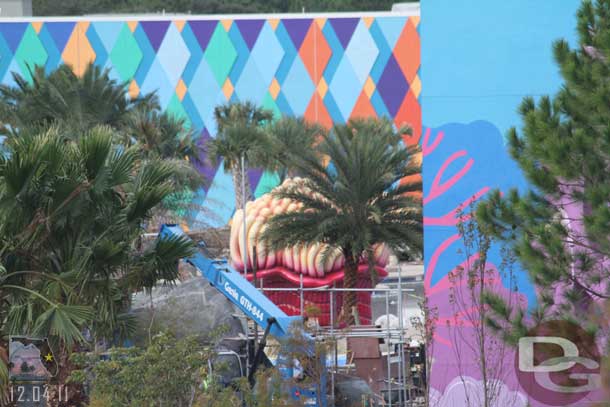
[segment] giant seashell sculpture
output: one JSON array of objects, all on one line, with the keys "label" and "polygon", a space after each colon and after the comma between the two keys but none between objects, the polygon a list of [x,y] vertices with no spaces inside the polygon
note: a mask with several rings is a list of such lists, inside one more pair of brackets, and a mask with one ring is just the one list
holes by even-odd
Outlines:
[{"label": "giant seashell sculpture", "polygon": [[[305,288],[334,287],[341,288],[343,284],[345,258],[337,248],[323,259],[323,254],[327,247],[321,243],[289,248],[279,251],[268,250],[267,246],[261,237],[271,217],[277,214],[301,210],[302,205],[289,199],[278,199],[270,193],[246,204],[246,227],[244,232],[244,217],[243,210],[237,210],[232,220],[230,238],[230,256],[232,264],[237,271],[246,271],[248,280],[253,280],[253,270],[256,269],[258,284],[268,288],[297,288],[302,283]],[[304,307],[314,305],[319,311],[318,319],[321,325],[328,325],[330,321],[330,293],[326,291],[304,291]],[[278,291],[266,291],[267,296],[277,305],[290,315],[298,315],[300,311],[300,296],[298,292]],[[387,275],[385,269],[390,253],[389,249],[384,245],[377,245],[374,249],[373,263],[379,277]],[[370,306],[371,292],[358,292],[358,309],[361,323],[366,324],[370,323],[372,314]],[[366,259],[362,259],[359,269],[357,287],[362,288],[371,288],[370,264]],[[302,179],[297,177],[285,180],[281,187],[289,187],[306,188]],[[342,300],[342,293],[336,293],[334,300],[336,321]],[[247,253],[246,267],[244,267],[244,252]]]}]

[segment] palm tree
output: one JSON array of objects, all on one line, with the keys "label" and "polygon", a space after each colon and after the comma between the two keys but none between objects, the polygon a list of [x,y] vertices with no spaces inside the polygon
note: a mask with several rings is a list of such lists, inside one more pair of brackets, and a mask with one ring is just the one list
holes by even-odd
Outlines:
[{"label": "palm tree", "polygon": [[[305,177],[302,186],[291,186],[280,188],[276,194],[278,198],[287,198],[302,204],[302,209],[277,215],[271,218],[263,238],[271,248],[277,250],[289,247],[319,243],[327,245],[324,255],[328,256],[335,250],[339,249],[345,258],[344,288],[355,288],[358,264],[362,259],[372,261],[374,245],[383,243],[392,248],[407,247],[422,250],[422,205],[420,200],[411,194],[422,189],[419,181],[405,181],[405,177],[420,173],[419,165],[414,162],[415,148],[407,148],[402,145],[400,136],[387,121],[361,120],[335,126],[332,131],[315,149],[316,154],[295,158],[294,167]],[[342,315],[349,324],[354,322],[351,311],[356,305],[356,292],[347,292],[344,296]],[[331,165],[324,166],[324,156],[330,158]]]},{"label": "palm tree", "polygon": [[126,126],[129,130],[129,138],[124,141],[137,147],[145,159],[160,159],[171,163],[175,170],[173,193],[155,210],[154,219],[151,223],[156,230],[159,223],[179,223],[181,219],[188,218],[191,213],[207,210],[193,203],[193,192],[205,184],[205,179],[193,164],[200,162],[200,149],[195,138],[195,133],[188,125],[185,120],[169,113],[139,107],[132,112],[127,120]]},{"label": "palm tree", "polygon": [[40,301],[44,311],[39,315],[27,315],[33,328],[32,335],[45,336],[51,329],[60,340],[69,345],[77,341],[83,341],[84,339],[81,333],[81,329],[85,322],[92,319],[93,315],[91,307],[79,305],[67,305],[54,302],[41,294],[23,286],[11,284],[11,280],[20,275],[27,275],[61,284],[64,284],[57,276],[48,276],[43,273],[31,271],[24,271],[7,273],[6,268],[0,264],[0,304],[0,406],[8,406],[11,400],[8,391],[10,384],[8,362],[8,353],[1,340],[4,332],[3,325],[11,311],[11,306],[23,298],[28,296]]},{"label": "palm tree", "polygon": [[54,338],[68,350],[70,342],[66,336],[66,328],[54,321],[71,321],[57,312],[76,306],[89,306],[96,312],[88,318],[82,313],[74,325],[79,327],[78,336],[84,326],[90,330],[94,339],[112,340],[116,334],[125,337],[135,330],[134,319],[127,314],[131,292],[151,288],[159,281],[174,281],[177,277],[177,260],[192,252],[191,244],[181,239],[162,240],[143,247],[140,238],[143,223],[149,218],[153,209],[172,192],[174,169],[171,164],[157,159],[141,160],[137,148],[113,144],[114,134],[109,128],[95,127],[75,141],[69,141],[55,128],[33,135],[24,133],[22,137],[6,140],[6,153],[0,160],[0,261],[7,274],[0,277],[0,290],[3,294],[0,306],[0,334],[36,334]]},{"label": "palm tree", "polygon": [[0,85],[0,124],[0,134],[10,137],[19,137],[26,133],[36,134],[44,131],[50,126],[54,126],[62,137],[75,140],[96,126],[104,125],[113,129],[114,141],[130,146],[134,145],[141,150],[140,158],[171,160],[175,168],[174,181],[175,192],[156,210],[156,217],[170,218],[174,222],[190,213],[192,191],[201,187],[204,183],[203,177],[192,164],[198,157],[199,152],[194,137],[194,131],[188,128],[186,121],[165,112],[161,113],[156,95],[151,93],[135,98],[129,97],[127,84],[110,78],[110,71],[90,63],[81,77],[75,75],[70,66],[64,64],[48,74],[42,66],[37,66],[29,72],[32,79],[28,81],[19,74],[12,73],[16,86]]},{"label": "palm tree", "polygon": [[301,117],[297,118],[285,116],[266,127],[269,141],[271,160],[266,169],[277,172],[280,184],[289,176],[293,175],[296,170],[294,157],[300,157],[312,153],[312,149],[315,143],[325,136],[327,132],[323,127],[317,124],[308,123]]},{"label": "palm tree", "polygon": [[54,125],[67,129],[66,135],[79,136],[82,132],[98,125],[106,125],[118,130],[123,128],[129,115],[133,109],[143,106],[154,108],[157,103],[156,96],[152,93],[139,98],[132,98],[127,95],[127,85],[110,78],[108,69],[103,69],[91,63],[87,67],[82,77],[76,76],[69,65],[62,65],[48,74],[43,66],[37,66],[30,70],[31,81],[16,73],[12,74],[16,86],[0,85],[0,120],[3,124],[0,130],[4,135],[10,135],[29,127],[39,128]]},{"label": "palm tree", "polygon": [[[251,167],[264,166],[269,158],[270,147],[262,126],[273,118],[272,112],[258,107],[250,102],[241,102],[216,106],[214,113],[218,131],[216,137],[208,141],[207,150],[209,159],[215,164],[222,157],[224,170],[232,174],[236,197],[236,208],[242,208],[244,203],[252,199],[252,192],[247,175],[242,172]],[[242,191],[242,176],[245,180],[245,195]],[[243,157],[244,167],[242,170],[241,161]]]}]

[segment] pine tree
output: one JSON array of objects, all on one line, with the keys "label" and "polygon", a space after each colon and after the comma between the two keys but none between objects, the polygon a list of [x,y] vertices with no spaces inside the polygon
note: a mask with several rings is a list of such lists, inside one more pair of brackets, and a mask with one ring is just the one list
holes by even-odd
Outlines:
[{"label": "pine tree", "polygon": [[[519,260],[539,290],[539,307],[533,315],[539,320],[562,318],[576,321],[593,332],[599,329],[599,324],[592,312],[593,307],[610,298],[610,0],[599,0],[594,4],[585,0],[577,14],[578,47],[573,50],[564,39],[553,43],[554,56],[565,84],[554,97],[544,96],[536,103],[533,98],[524,98],[519,110],[524,125],[519,133],[514,127],[508,132],[508,142],[511,154],[523,171],[530,184],[530,189],[523,193],[513,190],[503,197],[498,190],[478,206],[477,215],[493,235],[509,242]],[[517,312],[518,318],[497,298],[489,297],[490,305],[514,328],[513,333],[517,336],[525,330],[522,311]]]}]

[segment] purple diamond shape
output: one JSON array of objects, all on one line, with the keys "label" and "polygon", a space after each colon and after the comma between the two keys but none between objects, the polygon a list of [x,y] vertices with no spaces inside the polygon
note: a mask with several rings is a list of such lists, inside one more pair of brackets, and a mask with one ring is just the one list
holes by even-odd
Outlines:
[{"label": "purple diamond shape", "polygon": [[142,27],[148,38],[154,50],[157,52],[166,33],[170,23],[169,21],[143,21],[140,23]]},{"label": "purple diamond shape", "polygon": [[216,27],[219,22],[217,21],[210,21],[205,20],[201,21],[189,21],[188,23],[190,26],[201,47],[204,52]]},{"label": "purple diamond shape", "polygon": [[388,61],[381,77],[377,84],[377,88],[391,116],[395,116],[399,109],[407,93],[409,86],[407,81],[394,56],[392,55]]},{"label": "purple diamond shape", "polygon": [[283,24],[292,40],[297,51],[299,50],[302,43],[307,33],[312,22],[312,19],[287,19],[283,20]]},{"label": "purple diamond shape", "polygon": [[256,188],[262,176],[263,171],[260,169],[249,169],[248,172],[248,176],[252,193],[253,195],[255,190],[256,192]]},{"label": "purple diamond shape", "polygon": [[236,23],[249,50],[251,51],[253,47],[264,24],[264,20],[236,20]]},{"label": "purple diamond shape", "polygon": [[359,21],[359,18],[331,18],[330,21],[332,26],[344,49],[346,48],[354,32]]},{"label": "purple diamond shape", "polygon": [[30,23],[18,22],[4,22],[0,24],[0,33],[4,38],[10,50],[15,53],[27,28]]},{"label": "purple diamond shape", "polygon": [[[71,22],[54,22],[50,23],[45,23],[45,26],[51,35],[59,51],[62,52],[72,33],[74,29],[75,23]],[[92,24],[89,29],[94,26]]]},{"label": "purple diamond shape", "polygon": [[203,189],[207,192],[220,165],[220,161],[214,165],[207,157],[207,143],[211,138],[207,129],[204,128],[196,143],[198,150],[198,159],[193,163],[198,171],[204,176],[204,182]]}]

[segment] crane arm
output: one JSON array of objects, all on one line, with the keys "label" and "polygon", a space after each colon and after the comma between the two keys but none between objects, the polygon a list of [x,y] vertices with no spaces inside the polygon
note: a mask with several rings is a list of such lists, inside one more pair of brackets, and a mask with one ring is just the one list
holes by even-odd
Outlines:
[{"label": "crane arm", "polygon": [[[290,325],[296,321],[300,321],[300,317],[291,317],[286,314],[240,274],[230,266],[226,259],[217,260],[208,258],[198,251],[194,255],[184,260],[196,268],[209,283],[217,289],[260,327],[279,339],[285,338],[289,336]],[[177,225],[163,225],[158,237],[176,237],[183,236],[187,237],[183,230]]]}]

